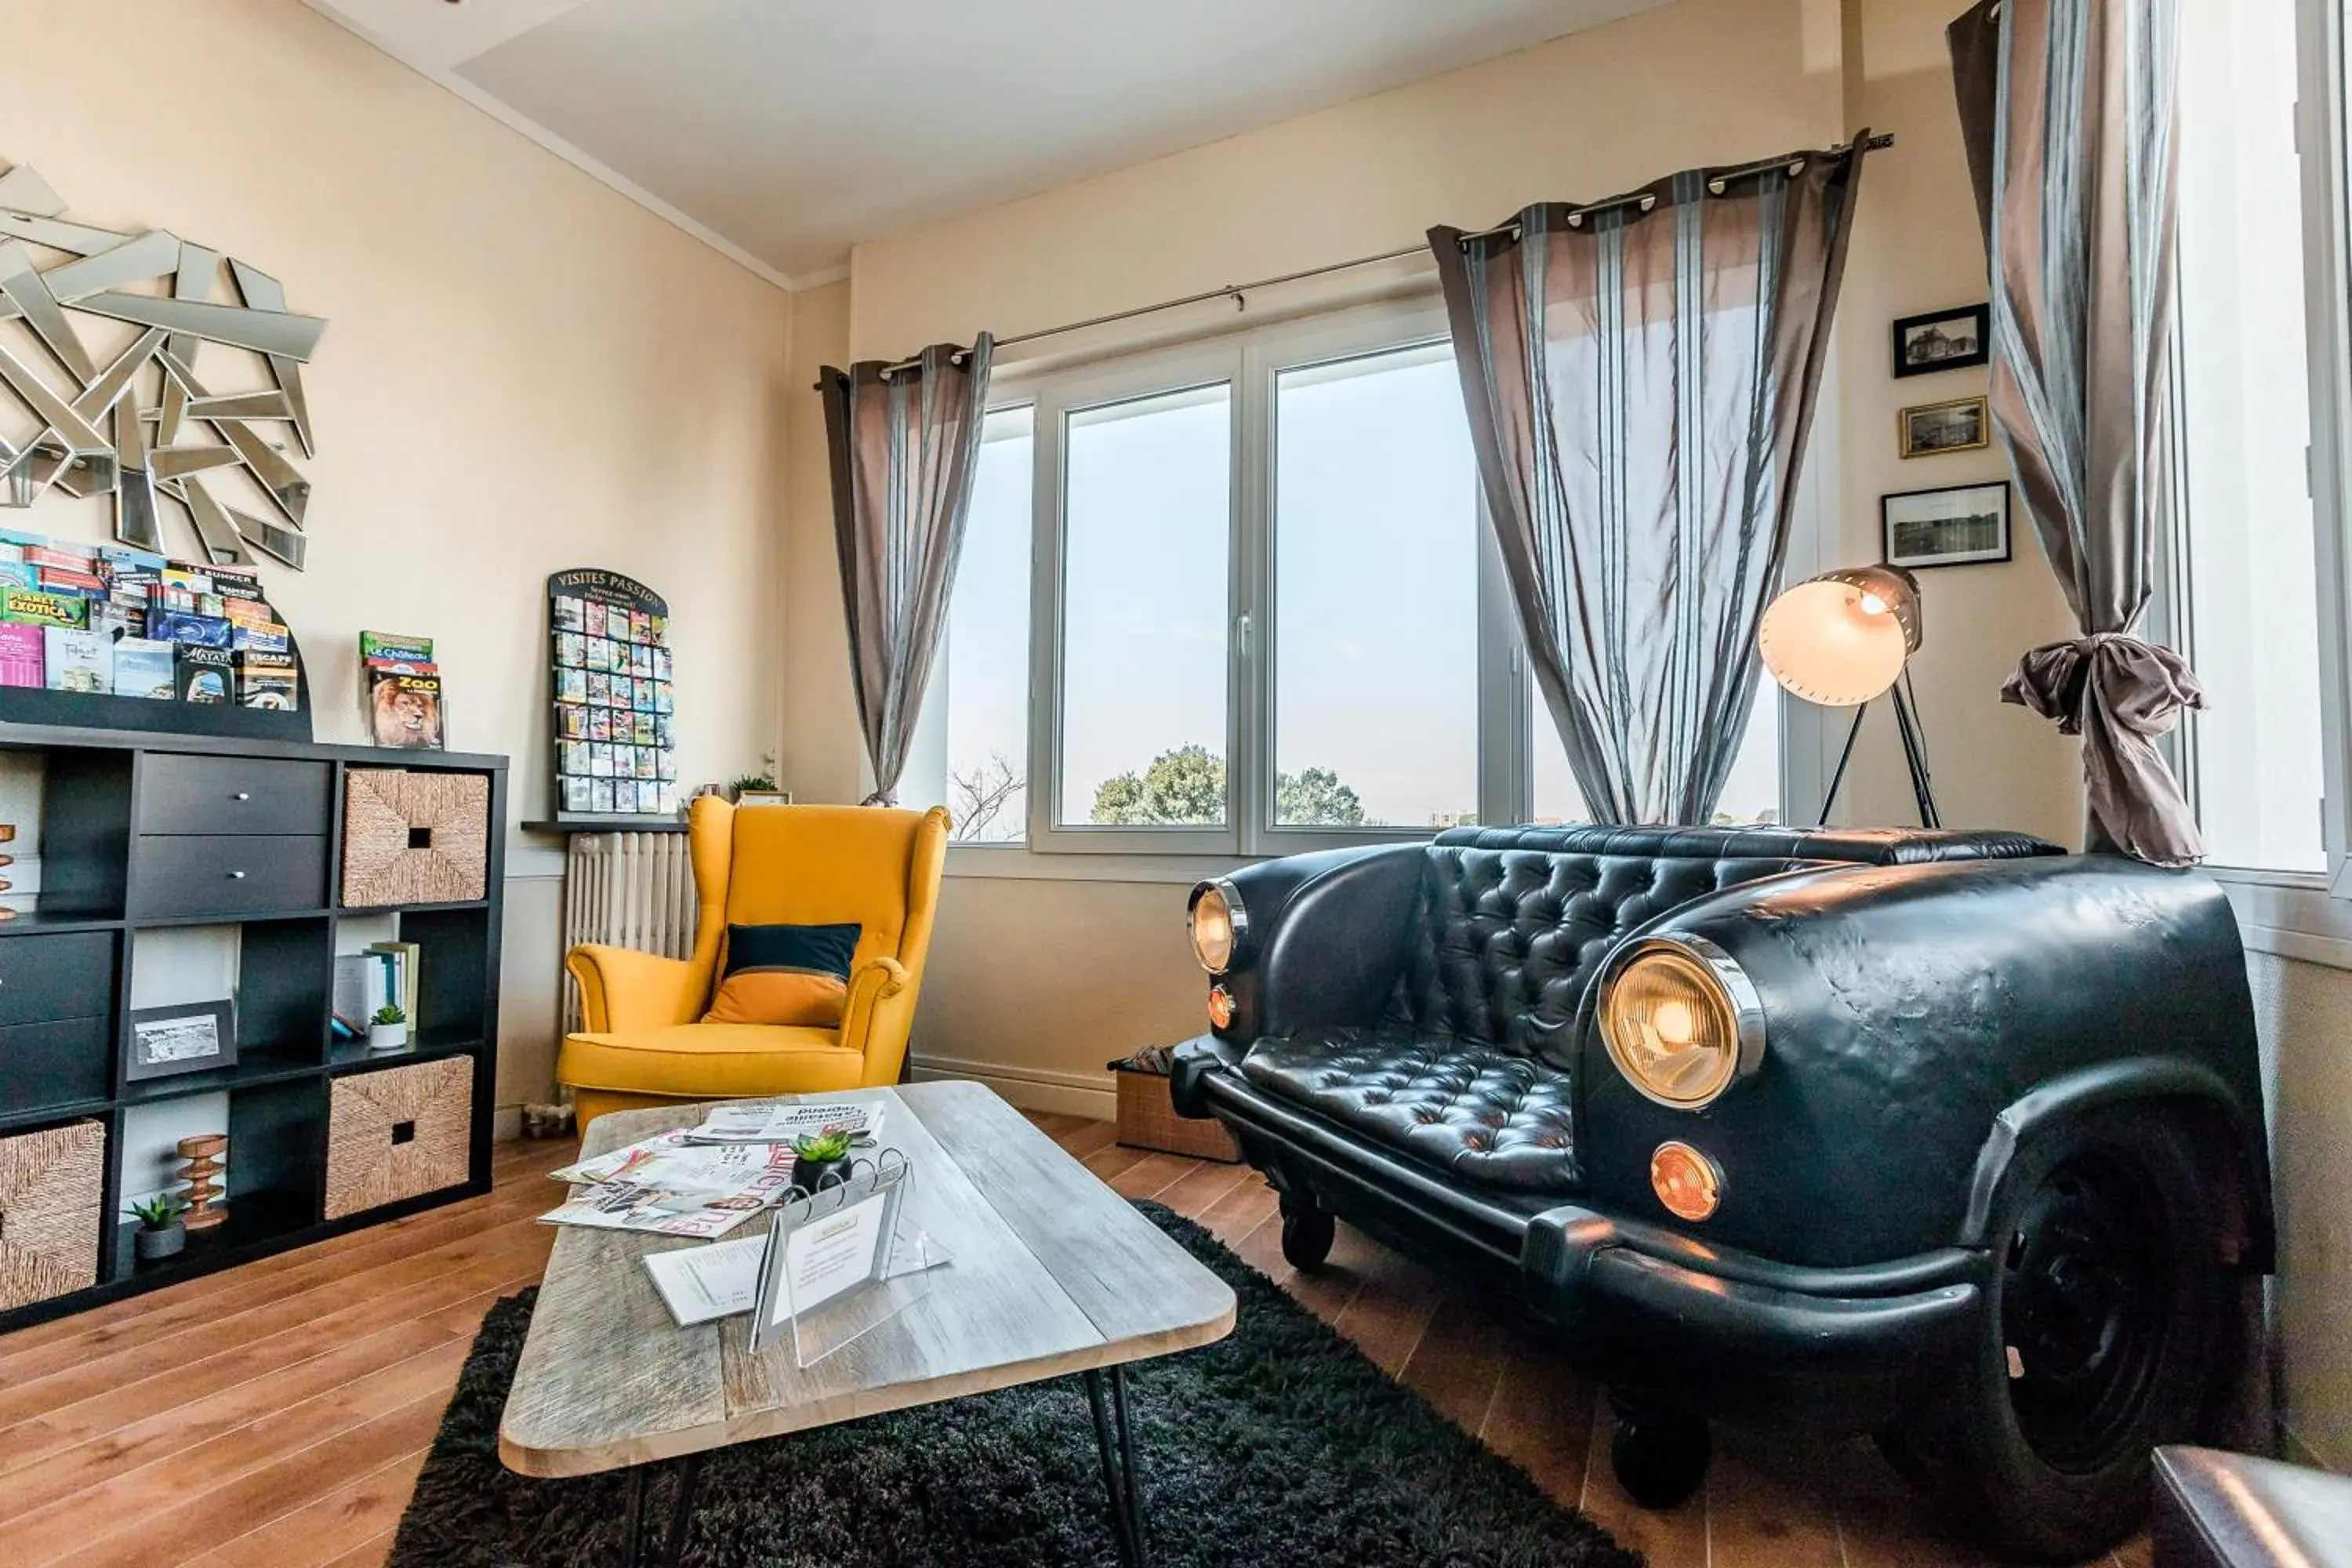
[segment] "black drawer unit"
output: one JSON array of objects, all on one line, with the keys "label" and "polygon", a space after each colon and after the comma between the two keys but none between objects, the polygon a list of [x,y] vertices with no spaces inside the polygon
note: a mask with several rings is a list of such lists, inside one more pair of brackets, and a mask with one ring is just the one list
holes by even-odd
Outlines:
[{"label": "black drawer unit", "polygon": [[[0,943],[0,1027],[64,1018],[105,1017],[113,1002],[115,935],[103,930],[68,933],[26,935]],[[8,1071],[5,1059],[0,1059],[0,1079]]]},{"label": "black drawer unit", "polygon": [[[305,741],[0,721],[0,752],[38,766],[40,822],[22,834],[41,857],[37,895],[10,897],[16,918],[0,920],[0,1140],[85,1122],[104,1128],[97,1282],[0,1310],[0,1332],[489,1190],[508,772],[504,757],[319,744]],[[401,900],[362,911],[333,907],[351,771],[388,766],[488,782],[480,898]],[[329,1132],[337,1082],[347,1074],[430,1064],[437,1076],[462,1080],[466,1147],[446,1152],[432,1190],[352,1213],[331,1200]],[[150,1188],[156,1160],[192,1131],[227,1136],[226,1218],[167,1259],[140,1260],[123,1198]],[[333,1026],[337,960],[391,941],[418,964],[410,1044],[379,1054]],[[170,1024],[188,1016],[227,1020],[234,1049],[184,1065],[130,1059],[141,1023]],[[126,712],[167,706],[125,701]]]},{"label": "black drawer unit", "polygon": [[140,833],[150,835],[327,835],[334,783],[332,765],[326,763],[160,752],[146,757],[141,788]]},{"label": "black drawer unit", "polygon": [[226,921],[247,915],[323,908],[326,902],[327,838],[318,836],[265,835],[142,835],[133,851],[131,877],[131,919],[218,916]]},{"label": "black drawer unit", "polygon": [[109,1089],[110,1021],[105,1013],[89,1016],[0,1026],[0,1115],[28,1113],[106,1100]]}]

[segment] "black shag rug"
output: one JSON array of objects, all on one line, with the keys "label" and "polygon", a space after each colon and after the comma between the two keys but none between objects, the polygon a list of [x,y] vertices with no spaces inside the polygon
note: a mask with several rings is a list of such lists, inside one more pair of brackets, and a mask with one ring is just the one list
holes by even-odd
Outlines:
[{"label": "black shag rug", "polygon": [[[1148,1202],[1138,1207],[1236,1289],[1237,1330],[1218,1344],[1128,1369],[1154,1568],[1276,1568],[1296,1563],[1371,1568],[1637,1568],[1641,1561],[1588,1520],[1544,1497],[1523,1471],[1466,1436],[1198,1226]],[[732,1447],[706,1455],[685,1560],[688,1568],[1112,1568],[1117,1559],[1083,1383],[1074,1376]],[[488,1311],[396,1535],[394,1568],[603,1568],[619,1562],[628,1487],[622,1474],[548,1482],[509,1473],[497,1458],[497,1427],[536,1295],[528,1290]],[[666,1521],[669,1484],[657,1480],[649,1497],[648,1524]]]}]

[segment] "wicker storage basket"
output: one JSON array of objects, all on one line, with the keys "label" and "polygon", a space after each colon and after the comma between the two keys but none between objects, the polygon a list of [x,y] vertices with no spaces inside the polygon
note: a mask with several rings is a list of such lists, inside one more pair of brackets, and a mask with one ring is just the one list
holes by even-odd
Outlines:
[{"label": "wicker storage basket", "polygon": [[16,1309],[97,1283],[106,1137],[102,1123],[80,1121],[63,1126],[0,1139],[0,1309]]},{"label": "wicker storage basket", "polygon": [[1123,1145],[1224,1163],[1238,1163],[1242,1156],[1233,1135],[1220,1121],[1182,1119],[1172,1109],[1167,1075],[1129,1063],[1115,1063],[1117,1142]]},{"label": "wicker storage basket", "polygon": [[484,774],[352,767],[346,773],[341,902],[348,908],[477,900],[485,896],[488,847],[488,778]]},{"label": "wicker storage basket", "polygon": [[343,1076],[333,1079],[331,1094],[325,1218],[333,1219],[465,1183],[469,1176],[473,1062],[467,1058],[450,1058]]}]

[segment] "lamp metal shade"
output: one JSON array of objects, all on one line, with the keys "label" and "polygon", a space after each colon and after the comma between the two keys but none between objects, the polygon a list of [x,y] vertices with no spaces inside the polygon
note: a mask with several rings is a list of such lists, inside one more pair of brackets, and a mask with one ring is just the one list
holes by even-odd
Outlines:
[{"label": "lamp metal shade", "polygon": [[1761,620],[1758,635],[1760,656],[1778,684],[1791,693],[1821,706],[1849,707],[1868,702],[1890,689],[1922,640],[1918,586],[1912,574],[1899,567],[1882,565],[1831,571],[1795,585],[1776,598]]}]

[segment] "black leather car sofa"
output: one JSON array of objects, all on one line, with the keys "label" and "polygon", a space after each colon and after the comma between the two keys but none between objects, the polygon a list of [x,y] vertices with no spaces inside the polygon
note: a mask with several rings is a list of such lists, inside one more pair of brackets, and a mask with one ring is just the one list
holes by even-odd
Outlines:
[{"label": "black leather car sofa", "polygon": [[1628,1490],[1655,1505],[1685,1496],[1705,1472],[1708,1415],[1794,1416],[1836,1430],[1876,1433],[1899,1468],[2008,1546],[2059,1557],[2103,1550],[2145,1513],[2152,1447],[2210,1435],[2235,1391],[2271,1247],[2270,1198],[2250,1000],[2234,917],[2210,879],[1988,832],[1572,827],[1448,830],[1429,843],[1319,852],[1255,864],[1193,890],[1193,942],[1213,976],[1210,1033],[1179,1047],[1171,1090],[1181,1114],[1221,1119],[1281,1194],[1286,1255],[1300,1268],[1321,1265],[1340,1216],[1407,1250],[1487,1280],[1496,1299],[1535,1316],[1606,1378],[1621,1414],[1614,1459]]}]

